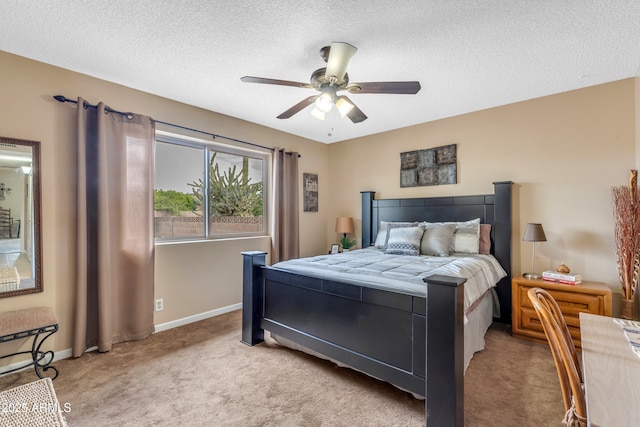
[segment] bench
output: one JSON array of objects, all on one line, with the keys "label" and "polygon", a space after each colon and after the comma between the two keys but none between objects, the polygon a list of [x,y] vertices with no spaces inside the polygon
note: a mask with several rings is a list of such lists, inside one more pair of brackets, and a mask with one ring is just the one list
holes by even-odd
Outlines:
[{"label": "bench", "polygon": [[29,366],[33,365],[36,373],[39,378],[44,378],[41,372],[51,369],[56,372],[52,379],[55,379],[59,373],[57,368],[49,365],[53,362],[54,356],[54,352],[50,350],[45,352],[41,350],[41,346],[46,339],[54,333],[58,331],[58,319],[52,309],[47,307],[40,307],[36,308],[29,308],[0,313],[0,343],[8,342],[29,337],[33,337],[31,350],[22,351],[2,356],[0,356],[0,360],[11,357],[23,354],[30,354],[32,360],[23,365],[3,373],[8,373],[23,369]]}]

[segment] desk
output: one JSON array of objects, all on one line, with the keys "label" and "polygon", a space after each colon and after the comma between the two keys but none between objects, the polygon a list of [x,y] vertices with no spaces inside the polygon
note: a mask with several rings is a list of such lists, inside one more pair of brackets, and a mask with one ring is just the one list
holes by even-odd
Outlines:
[{"label": "desk", "polygon": [[612,318],[585,313],[580,313],[580,323],[582,335],[582,359],[589,426],[608,427],[640,426],[640,408],[638,404],[640,400],[640,358],[631,349],[621,327],[613,322]]}]

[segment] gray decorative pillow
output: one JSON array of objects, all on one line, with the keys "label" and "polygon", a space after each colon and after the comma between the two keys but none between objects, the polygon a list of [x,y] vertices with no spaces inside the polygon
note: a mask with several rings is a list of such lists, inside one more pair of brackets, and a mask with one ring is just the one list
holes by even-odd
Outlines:
[{"label": "gray decorative pillow", "polygon": [[374,246],[379,249],[386,249],[386,246],[389,234],[388,232],[390,228],[408,227],[417,226],[419,222],[396,222],[380,221],[378,233],[375,241]]},{"label": "gray decorative pillow", "polygon": [[479,254],[480,238],[480,219],[478,218],[472,220],[460,222],[442,222],[434,223],[422,222],[419,224],[425,227],[431,226],[454,225],[455,229],[449,249],[449,254],[454,253]]},{"label": "gray decorative pillow", "polygon": [[437,256],[449,256],[455,230],[456,230],[456,225],[451,223],[444,224],[428,223],[420,223],[426,226],[421,242],[420,251],[420,255]]},{"label": "gray decorative pillow", "polygon": [[407,255],[416,256],[420,255],[420,243],[425,229],[421,226],[415,227],[402,227],[389,229],[389,237],[385,253],[390,254]]}]

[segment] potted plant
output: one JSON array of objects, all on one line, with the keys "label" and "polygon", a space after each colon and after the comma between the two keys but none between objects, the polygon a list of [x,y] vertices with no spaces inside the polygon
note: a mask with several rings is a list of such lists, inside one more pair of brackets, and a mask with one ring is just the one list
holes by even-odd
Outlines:
[{"label": "potted plant", "polygon": [[348,251],[357,244],[355,239],[353,240],[349,239],[349,237],[345,235],[345,236],[340,239],[340,245],[342,246],[343,252]]},{"label": "potted plant", "polygon": [[621,285],[623,301],[622,318],[632,319],[634,299],[640,272],[640,195],[637,184],[637,170],[631,170],[629,186],[616,186],[612,188],[614,215],[616,258]]}]

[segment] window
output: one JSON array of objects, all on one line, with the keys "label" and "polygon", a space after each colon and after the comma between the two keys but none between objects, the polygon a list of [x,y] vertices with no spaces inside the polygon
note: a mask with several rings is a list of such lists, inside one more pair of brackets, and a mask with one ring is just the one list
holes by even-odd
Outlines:
[{"label": "window", "polygon": [[155,182],[154,187],[155,239],[177,239],[258,235],[265,234],[266,195],[265,190],[268,154],[187,138],[180,138],[158,133],[156,139]]}]

